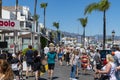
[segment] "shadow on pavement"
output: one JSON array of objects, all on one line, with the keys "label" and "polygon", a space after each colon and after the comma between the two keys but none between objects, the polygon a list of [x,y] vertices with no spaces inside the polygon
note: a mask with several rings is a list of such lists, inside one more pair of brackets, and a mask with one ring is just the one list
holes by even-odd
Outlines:
[{"label": "shadow on pavement", "polygon": [[53,77],[53,80],[56,79],[60,78],[58,77]]},{"label": "shadow on pavement", "polygon": [[41,80],[46,80],[48,79],[42,78],[38,79]]}]

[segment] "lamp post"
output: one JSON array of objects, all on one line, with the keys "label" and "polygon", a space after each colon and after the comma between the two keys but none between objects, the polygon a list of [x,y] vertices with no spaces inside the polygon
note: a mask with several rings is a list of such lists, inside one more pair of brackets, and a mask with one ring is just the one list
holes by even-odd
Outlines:
[{"label": "lamp post", "polygon": [[113,47],[114,43],[115,31],[113,29],[112,34],[112,45]]}]

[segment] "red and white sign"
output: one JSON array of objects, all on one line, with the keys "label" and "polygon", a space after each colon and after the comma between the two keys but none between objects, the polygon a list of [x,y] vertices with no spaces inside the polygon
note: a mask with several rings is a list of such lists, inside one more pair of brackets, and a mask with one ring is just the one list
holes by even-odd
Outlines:
[{"label": "red and white sign", "polygon": [[20,30],[20,22],[16,20],[12,20],[4,19],[0,19],[0,29],[11,30]]},{"label": "red and white sign", "polygon": [[10,48],[14,48],[14,44],[12,44],[11,43]]}]

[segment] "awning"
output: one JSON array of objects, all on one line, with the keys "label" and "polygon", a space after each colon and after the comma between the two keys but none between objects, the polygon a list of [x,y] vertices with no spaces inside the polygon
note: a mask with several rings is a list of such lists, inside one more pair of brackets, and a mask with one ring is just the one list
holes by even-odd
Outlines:
[{"label": "awning", "polygon": [[[38,33],[34,33],[31,32],[26,34],[21,34],[17,37],[27,38],[31,38],[31,34],[35,34],[35,37],[37,37]],[[50,39],[48,37],[41,33],[41,36],[45,38],[50,41]]]}]

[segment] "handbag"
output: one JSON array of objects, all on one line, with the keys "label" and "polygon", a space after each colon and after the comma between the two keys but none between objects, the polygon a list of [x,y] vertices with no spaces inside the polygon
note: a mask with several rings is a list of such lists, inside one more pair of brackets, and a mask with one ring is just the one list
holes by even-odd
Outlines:
[{"label": "handbag", "polygon": [[41,65],[47,65],[47,63],[48,65],[47,60],[43,59],[41,63],[43,64]]},{"label": "handbag", "polygon": [[45,67],[46,66],[42,65],[40,67],[40,71],[44,73],[46,72]]},{"label": "handbag", "polygon": [[110,76],[108,75],[100,75],[102,76],[98,79],[101,80],[109,80],[110,78]]}]

